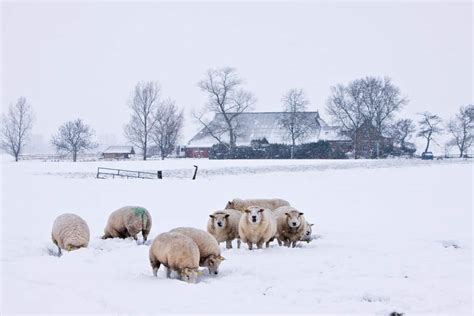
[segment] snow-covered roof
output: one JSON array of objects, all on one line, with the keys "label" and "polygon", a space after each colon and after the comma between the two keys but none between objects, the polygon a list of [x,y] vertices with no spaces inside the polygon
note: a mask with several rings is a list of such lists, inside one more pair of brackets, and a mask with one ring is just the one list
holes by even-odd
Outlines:
[{"label": "snow-covered roof", "polygon": [[[290,142],[285,129],[281,127],[281,120],[290,113],[282,112],[248,112],[239,114],[236,118],[238,127],[237,146],[243,146],[250,145],[251,140],[266,138],[269,143],[284,143],[286,144]],[[305,138],[303,142],[316,142],[320,140],[334,141],[349,140],[346,136],[339,135],[336,127],[330,126],[320,118],[318,111],[304,113],[313,117],[320,127],[317,129]],[[205,148],[210,147],[218,142],[215,138],[211,136],[207,129],[205,127],[188,142],[188,147],[196,147]],[[220,114],[216,114],[214,118],[208,125],[213,130],[224,124],[224,117]],[[227,132],[220,137],[224,141],[228,141],[229,137]]]},{"label": "snow-covered roof", "polygon": [[107,148],[103,153],[114,154],[134,154],[135,152],[133,146],[111,146]]}]

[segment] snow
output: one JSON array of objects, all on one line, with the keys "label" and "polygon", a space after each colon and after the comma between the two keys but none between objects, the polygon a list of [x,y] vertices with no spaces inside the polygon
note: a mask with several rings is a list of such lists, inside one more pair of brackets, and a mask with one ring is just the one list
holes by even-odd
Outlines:
[{"label": "snow", "polygon": [[[2,157],[2,313],[195,313],[357,313],[386,315],[395,310],[411,315],[417,313],[472,314],[472,163],[464,160],[440,161],[402,160],[358,161],[281,161],[217,161],[184,159],[159,161],[81,162],[76,163],[27,161],[16,163]],[[294,249],[279,247],[274,243],[270,249],[255,250],[241,249],[223,250],[224,261],[217,277],[204,274],[197,284],[189,284],[173,279],[167,280],[162,269],[154,279],[148,260],[148,245],[138,245],[132,240],[100,240],[109,213],[123,205],[140,205],[148,208],[153,216],[151,238],[176,226],[191,226],[205,229],[209,213],[224,207],[227,200],[235,197],[280,197],[288,200],[314,224],[313,233],[321,237],[308,244],[304,242]],[[75,212],[87,221],[91,231],[90,247],[57,257],[50,236],[53,220],[63,212]],[[94,179],[97,166],[136,170],[164,170],[164,180],[124,179]],[[197,180],[191,181],[193,163],[200,166]]]}]

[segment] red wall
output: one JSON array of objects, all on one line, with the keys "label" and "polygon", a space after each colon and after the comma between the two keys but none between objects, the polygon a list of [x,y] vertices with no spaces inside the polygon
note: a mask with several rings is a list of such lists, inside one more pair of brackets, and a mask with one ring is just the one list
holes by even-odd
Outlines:
[{"label": "red wall", "polygon": [[209,158],[209,148],[186,148],[185,153],[185,157],[188,158]]}]

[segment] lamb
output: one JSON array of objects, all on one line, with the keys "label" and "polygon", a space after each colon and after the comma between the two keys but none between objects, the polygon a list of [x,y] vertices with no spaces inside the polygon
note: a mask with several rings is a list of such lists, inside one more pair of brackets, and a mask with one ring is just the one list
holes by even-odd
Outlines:
[{"label": "lamb", "polygon": [[277,232],[276,237],[280,246],[283,241],[284,246],[291,247],[289,246],[295,247],[297,242],[301,240],[304,235],[306,229],[305,222],[304,213],[300,212],[296,209],[290,206],[282,206],[275,210],[274,213],[277,223]]},{"label": "lamb", "polygon": [[300,240],[301,241],[305,241],[308,243],[312,241],[313,240],[312,231],[312,226],[315,224],[311,224],[306,221],[304,223],[304,233]]},{"label": "lamb", "polygon": [[133,237],[133,239],[137,240],[137,234],[141,232],[143,237],[143,242],[146,242],[152,223],[151,215],[145,208],[134,206],[125,206],[111,213],[104,231],[102,239],[113,238],[117,237],[122,238]]},{"label": "lamb", "polygon": [[188,282],[189,283],[196,283],[197,279],[200,255],[199,249],[195,242],[191,238],[179,233],[168,232],[157,235],[149,249],[149,258],[151,266],[153,270],[153,275],[156,277],[161,264],[163,264],[166,268],[166,277],[170,279],[171,271],[176,271],[179,275],[180,279]]},{"label": "lamb", "polygon": [[195,242],[199,249],[200,257],[199,266],[208,268],[209,274],[213,274],[217,275],[219,267],[221,263],[225,258],[221,256],[220,248],[216,239],[212,235],[207,232],[200,229],[193,228],[189,227],[181,227],[170,230],[170,232],[175,233],[180,233],[190,238]]},{"label": "lamb", "polygon": [[62,255],[61,248],[69,251],[78,249],[82,247],[87,247],[89,242],[90,234],[89,228],[86,222],[82,218],[77,215],[69,213],[65,213],[57,217],[54,221],[51,234],[53,243],[57,246],[59,251],[59,255]]},{"label": "lamb", "polygon": [[239,224],[239,235],[242,241],[248,244],[249,249],[252,250],[254,242],[259,250],[265,242],[268,249],[270,240],[274,237],[277,231],[276,222],[271,210],[255,206],[251,206],[245,210],[243,215],[241,217]]},{"label": "lamb", "polygon": [[274,210],[281,206],[288,206],[291,204],[287,201],[282,199],[275,198],[271,199],[240,199],[236,198],[228,202],[225,209],[235,209],[244,212],[248,207],[255,206],[272,210]]},{"label": "lamb", "polygon": [[210,234],[214,236],[219,243],[226,241],[226,249],[232,249],[232,240],[237,239],[237,247],[240,248],[241,242],[240,240],[238,226],[239,228],[239,222],[242,215],[240,211],[232,209],[226,209],[221,211],[217,211],[210,215],[207,226],[207,230]]}]

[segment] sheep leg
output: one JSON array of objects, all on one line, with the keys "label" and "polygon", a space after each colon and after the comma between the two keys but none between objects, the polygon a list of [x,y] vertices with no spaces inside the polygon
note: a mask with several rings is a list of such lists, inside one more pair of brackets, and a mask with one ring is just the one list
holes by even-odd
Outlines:
[{"label": "sheep leg", "polygon": [[249,250],[252,250],[253,248],[253,244],[249,242],[247,243],[248,245]]},{"label": "sheep leg", "polygon": [[270,242],[271,241],[267,241],[266,244],[266,248],[269,248]]},{"label": "sheep leg", "polygon": [[156,277],[157,277],[157,273],[161,263],[158,261],[152,261],[151,263],[153,271],[153,275]]},{"label": "sheep leg", "polygon": [[237,246],[239,250],[241,245],[241,240],[239,239],[237,239]]},{"label": "sheep leg", "polygon": [[232,249],[232,241],[231,240],[227,240],[226,243],[226,248],[228,249]]},{"label": "sheep leg", "polygon": [[171,277],[171,269],[167,267],[166,268],[166,277],[169,278]]},{"label": "sheep leg", "polygon": [[143,230],[142,233],[142,235],[144,243],[147,241],[147,237],[148,237],[150,231],[148,230]]},{"label": "sheep leg", "polygon": [[58,249],[58,256],[61,256],[62,254],[61,247],[60,249],[59,245],[57,245]]},{"label": "sheep leg", "polygon": [[293,241],[292,244],[292,248],[295,248],[296,247],[297,241]]},{"label": "sheep leg", "polygon": [[277,239],[278,245],[281,246],[282,246],[282,241],[279,239]]},{"label": "sheep leg", "polygon": [[257,244],[257,248],[259,249],[263,249],[262,248],[264,242],[263,241],[259,241]]}]

